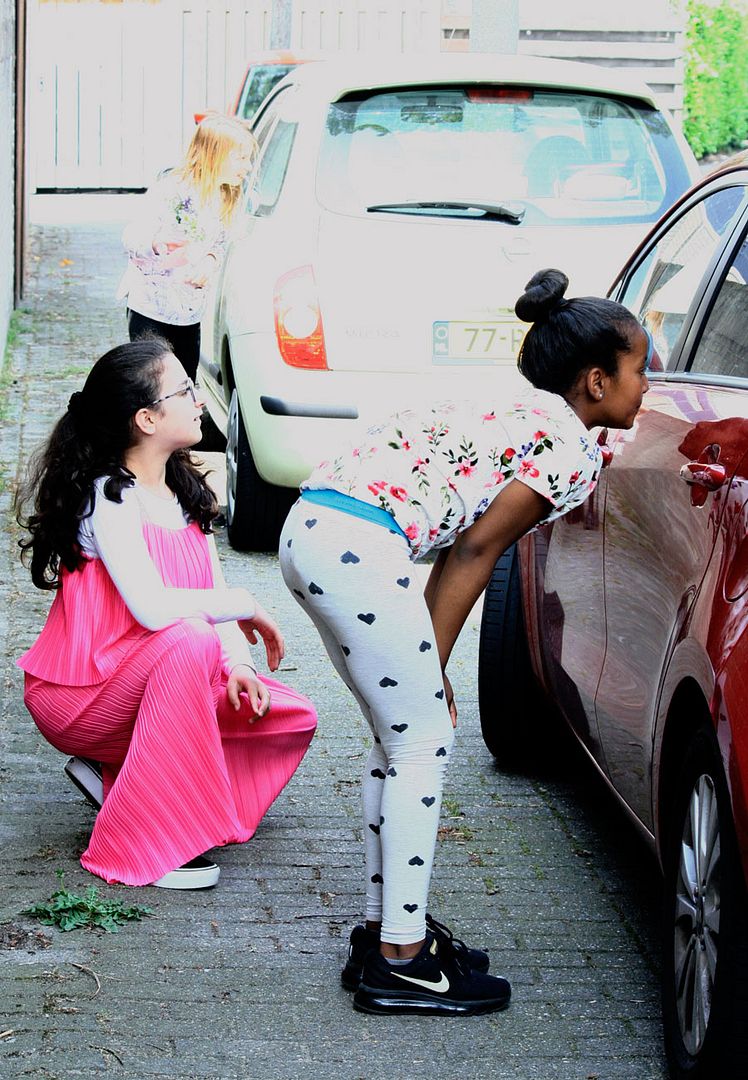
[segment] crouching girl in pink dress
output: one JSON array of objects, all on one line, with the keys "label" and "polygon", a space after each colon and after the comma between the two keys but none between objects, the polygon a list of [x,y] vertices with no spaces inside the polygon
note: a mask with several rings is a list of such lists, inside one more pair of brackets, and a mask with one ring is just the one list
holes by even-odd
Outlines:
[{"label": "crouching girl in pink dress", "polygon": [[21,542],[36,587],[57,591],[40,638],[18,661],[25,674],[25,702],[41,733],[58,750],[102,762],[104,799],[81,865],[110,882],[189,889],[214,885],[220,871],[203,853],[217,846],[249,840],[263,815],[299,765],[317,725],[313,705],[300,694],[255,671],[247,641],[263,638],[270,670],[277,670],[285,647],[278,627],[246,589],[225,586],[211,530],[217,502],[188,450],[200,440],[201,405],[191,381],[163,338],[150,338],[115,347],[94,365],[81,392],[75,393],[40,454],[18,499],[19,511],[33,499],[33,510],[22,522],[30,535]]}]

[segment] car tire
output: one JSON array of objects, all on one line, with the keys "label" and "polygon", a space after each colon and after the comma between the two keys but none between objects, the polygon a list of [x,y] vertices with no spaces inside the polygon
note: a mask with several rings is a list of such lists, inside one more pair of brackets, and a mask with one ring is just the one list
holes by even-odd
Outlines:
[{"label": "car tire", "polygon": [[254,462],[241,413],[237,391],[233,390],[230,401],[226,445],[226,475],[227,497],[226,521],[228,538],[233,549],[246,551],[277,552],[280,533],[289,509],[298,496],[298,490],[278,487],[265,482],[258,472]]},{"label": "car tire", "polygon": [[689,745],[675,787],[664,842],[663,1020],[667,1055],[673,1080],[731,1080],[748,1075],[748,920],[748,895],[738,850],[727,787],[716,740],[711,730],[699,731]]},{"label": "car tire", "polygon": [[[478,682],[480,719],[483,738],[488,749],[499,761],[510,763],[523,756],[531,739],[535,742],[537,731],[533,719],[548,709],[532,669],[523,612],[519,570],[519,557],[516,545],[512,545],[498,560],[485,591],[480,633]],[[533,717],[532,727],[527,721]]]},{"label": "car tire", "polygon": [[206,452],[223,452],[226,450],[227,440],[210,415],[206,407],[203,412],[201,418],[201,423],[202,437],[196,449]]}]

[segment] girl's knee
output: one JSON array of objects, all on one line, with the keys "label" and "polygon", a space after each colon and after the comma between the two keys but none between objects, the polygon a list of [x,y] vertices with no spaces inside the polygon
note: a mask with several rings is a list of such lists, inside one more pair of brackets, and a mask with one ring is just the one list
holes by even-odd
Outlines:
[{"label": "girl's knee", "polygon": [[408,724],[404,731],[397,733],[400,737],[386,740],[385,751],[390,764],[399,761],[404,764],[432,765],[443,767],[449,763],[455,742],[455,734],[450,721],[445,725],[440,724],[436,729],[424,735],[420,735],[415,729],[411,733]]},{"label": "girl's knee", "polygon": [[166,650],[170,651],[177,663],[191,664],[204,662],[212,666],[220,662],[221,652],[221,642],[215,627],[201,619],[185,619],[159,632],[162,638]]},{"label": "girl's knee", "polygon": [[264,680],[271,694],[271,702],[275,703],[278,710],[282,710],[288,717],[290,722],[296,729],[314,734],[318,723],[318,717],[316,709],[311,700],[301,693],[271,679]]},{"label": "girl's knee", "polygon": [[318,715],[314,706],[310,700],[299,694],[296,704],[296,715],[298,719],[298,725],[301,730],[313,735],[316,730],[318,723]]}]

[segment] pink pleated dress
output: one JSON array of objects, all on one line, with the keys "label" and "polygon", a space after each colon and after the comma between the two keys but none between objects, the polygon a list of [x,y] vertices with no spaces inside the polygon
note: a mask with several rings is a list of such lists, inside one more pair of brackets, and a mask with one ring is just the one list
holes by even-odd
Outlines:
[{"label": "pink pleated dress", "polygon": [[[102,761],[105,798],[80,864],[109,883],[145,885],[214,847],[249,840],[262,817],[298,767],[316,728],[316,712],[307,698],[272,679],[261,676],[271,694],[271,709],[257,720],[245,695],[238,711],[228,703],[220,640],[214,627],[200,619],[186,619],[154,632],[135,622],[101,560],[92,558],[74,573],[65,572],[39,639],[17,662],[25,672],[25,702],[42,735],[60,751]],[[143,522],[144,536],[151,556],[168,587],[212,589],[213,573],[206,537],[195,522],[178,531]]]}]

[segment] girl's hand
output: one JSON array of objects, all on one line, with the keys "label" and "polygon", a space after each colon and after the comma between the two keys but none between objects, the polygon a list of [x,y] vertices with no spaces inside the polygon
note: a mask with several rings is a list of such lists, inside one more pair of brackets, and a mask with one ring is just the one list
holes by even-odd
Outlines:
[{"label": "girl's hand", "polygon": [[227,696],[230,703],[236,711],[241,707],[240,695],[243,693],[247,695],[254,714],[249,722],[253,723],[255,719],[263,717],[269,710],[271,702],[270,694],[267,688],[259,679],[256,672],[248,665],[240,664],[231,669],[227,683]]},{"label": "girl's hand", "polygon": [[211,278],[217,262],[216,258],[213,254],[209,253],[197,265],[194,272],[190,277],[186,279],[186,283],[196,288],[203,288],[207,285]]},{"label": "girl's hand", "polygon": [[170,239],[163,235],[154,238],[151,245],[154,254],[165,259],[170,256],[169,263],[173,263],[176,265],[182,265],[186,261],[183,250],[186,245],[186,239]]},{"label": "girl's hand", "polygon": [[457,708],[454,699],[454,693],[449,679],[446,674],[443,673],[443,680],[445,692],[445,698],[449,711],[453,728],[456,728],[457,724]]},{"label": "girl's hand", "polygon": [[239,620],[238,624],[245,636],[251,644],[257,644],[257,633],[261,636],[265,645],[268,665],[271,671],[276,671],[285,654],[285,650],[283,637],[276,623],[258,603],[252,619]]}]

